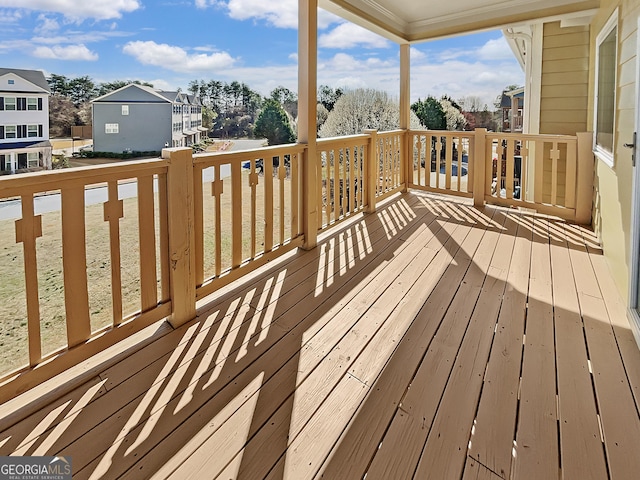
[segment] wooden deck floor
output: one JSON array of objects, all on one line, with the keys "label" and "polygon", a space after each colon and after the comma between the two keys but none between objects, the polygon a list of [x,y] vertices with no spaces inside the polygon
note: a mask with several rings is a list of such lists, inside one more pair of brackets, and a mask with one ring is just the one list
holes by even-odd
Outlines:
[{"label": "wooden deck floor", "polygon": [[71,455],[75,478],[268,479],[469,479],[638,479],[640,474],[640,355],[600,250],[589,231],[544,217],[491,207],[479,212],[462,201],[409,193],[385,204],[376,215],[367,215],[329,233],[312,252],[300,252],[203,303],[197,321],[163,335],[22,420],[13,413],[1,419],[0,455]]}]

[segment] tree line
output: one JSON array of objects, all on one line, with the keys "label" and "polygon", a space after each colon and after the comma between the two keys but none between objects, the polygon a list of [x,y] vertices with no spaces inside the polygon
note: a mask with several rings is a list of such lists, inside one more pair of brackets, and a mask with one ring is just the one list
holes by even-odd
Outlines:
[{"label": "tree line", "polygon": [[[236,81],[226,82],[215,80],[192,80],[188,85],[188,93],[199,96],[203,104],[203,126],[209,129],[211,136],[223,138],[253,137],[259,113],[268,105],[272,110],[276,103],[284,112],[289,121],[289,126],[295,134],[295,123],[297,116],[297,94],[285,87],[279,86],[272,90],[268,96],[264,97],[245,83]],[[131,83],[148,86],[154,88],[153,84],[136,80],[117,80],[109,82],[96,83],[88,76],[72,78],[52,73],[47,79],[52,95],[50,99],[50,133],[52,137],[68,136],[73,125],[91,125],[91,101]],[[327,112],[333,109],[334,104],[343,92],[340,88],[334,89],[328,86],[320,86],[318,94],[320,103]]]},{"label": "tree line", "polygon": [[[277,86],[266,98],[242,81],[225,82],[217,80],[192,80],[188,85],[188,93],[200,97],[203,107],[203,126],[209,129],[210,136],[219,138],[260,137],[267,138],[270,144],[295,142],[298,110],[297,93],[283,86]],[[366,128],[376,128],[382,131],[399,128],[399,108],[397,100],[385,93],[371,89],[359,89],[351,90],[321,85],[318,89],[317,124],[319,137],[327,137],[359,133]],[[119,80],[97,84],[88,76],[73,78],[52,74],[47,78],[52,94],[50,101],[50,132],[52,137],[69,135],[72,125],[86,125],[91,123],[90,101],[132,83],[153,87],[151,83],[134,80]],[[467,96],[457,101],[446,95],[438,99],[430,95],[411,104],[412,128],[425,128],[441,130],[470,130],[481,127],[496,131],[498,127],[498,118],[479,97]]]}]

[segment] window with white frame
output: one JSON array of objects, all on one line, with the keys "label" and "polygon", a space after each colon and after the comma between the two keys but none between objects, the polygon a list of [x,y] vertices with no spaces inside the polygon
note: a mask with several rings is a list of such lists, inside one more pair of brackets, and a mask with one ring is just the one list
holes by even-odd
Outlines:
[{"label": "window with white frame", "polygon": [[27,161],[29,169],[30,168],[39,166],[39,153],[37,152],[30,152],[29,151]]},{"label": "window with white frame", "polygon": [[37,124],[35,125],[28,125],[27,128],[27,136],[30,137],[38,137],[38,126]]},{"label": "window with white frame", "polygon": [[119,133],[119,124],[117,123],[106,123],[105,126],[105,134],[115,134]]},{"label": "window with white frame", "polygon": [[612,167],[614,163],[614,151],[616,75],[617,63],[617,35],[618,11],[616,10],[598,35],[596,41],[596,90],[594,124],[594,152],[598,158]]},{"label": "window with white frame", "polygon": [[127,105],[122,105],[121,108],[121,114],[124,116],[129,115],[129,106]]},{"label": "window with white frame", "polygon": [[6,125],[5,128],[5,138],[10,139],[15,139],[17,136],[17,130],[15,125]]},{"label": "window with white frame", "polygon": [[16,97],[5,97],[4,100],[4,109],[7,110],[11,110],[15,111],[16,109]]},{"label": "window with white frame", "polygon": [[34,97],[31,97],[27,98],[27,110],[32,110],[34,111],[38,109],[38,99]]}]

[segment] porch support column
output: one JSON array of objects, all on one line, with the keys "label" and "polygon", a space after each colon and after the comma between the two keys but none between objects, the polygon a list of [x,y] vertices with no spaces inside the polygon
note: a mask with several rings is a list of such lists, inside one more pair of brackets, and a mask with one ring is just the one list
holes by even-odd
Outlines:
[{"label": "porch support column", "polygon": [[317,171],[317,26],[317,18],[318,0],[298,0],[299,7],[298,34],[298,142],[307,145],[302,169],[303,221],[304,243],[303,248],[308,250],[316,247],[318,230]]},{"label": "porch support column", "polygon": [[399,128],[405,131],[404,138],[404,151],[402,156],[404,159],[404,164],[401,173],[402,177],[401,182],[403,185],[403,192],[408,191],[409,180],[413,172],[411,166],[413,154],[412,153],[411,137],[408,132],[410,128],[410,44],[400,44],[400,120]]}]

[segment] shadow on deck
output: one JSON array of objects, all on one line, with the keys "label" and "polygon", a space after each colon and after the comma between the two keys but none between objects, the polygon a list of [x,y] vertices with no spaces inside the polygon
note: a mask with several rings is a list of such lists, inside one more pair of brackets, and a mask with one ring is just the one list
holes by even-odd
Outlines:
[{"label": "shadow on deck", "polygon": [[6,416],[0,436],[0,455],[71,455],[75,478],[159,478],[326,479],[475,478],[634,478],[640,470],[640,416],[640,355],[593,233],[554,219],[491,206],[480,212],[461,200],[411,193],[389,200],[373,215],[360,216],[322,236],[317,249],[289,255],[201,302],[198,319],[133,351],[83,384],[17,422],[17,415]]}]

